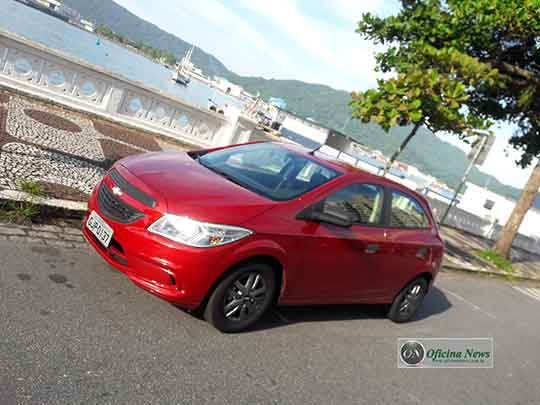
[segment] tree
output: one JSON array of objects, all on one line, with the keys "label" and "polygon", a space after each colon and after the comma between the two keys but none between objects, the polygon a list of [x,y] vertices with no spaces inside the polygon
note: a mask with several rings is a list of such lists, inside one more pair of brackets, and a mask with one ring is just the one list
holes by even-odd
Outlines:
[{"label": "tree", "polygon": [[474,114],[463,108],[470,96],[469,92],[474,88],[488,82],[494,83],[498,75],[497,71],[453,49],[445,49],[439,50],[425,44],[422,50],[424,58],[430,59],[430,66],[407,65],[397,71],[397,77],[379,80],[377,90],[353,93],[351,104],[354,117],[366,122],[372,121],[380,125],[386,132],[396,125],[403,126],[412,126],[411,131],[386,165],[385,174],[391,167],[394,161],[414,136],[421,125],[428,127],[432,132],[449,131],[463,136],[472,135],[476,129],[486,129],[491,123],[483,116]]},{"label": "tree", "polygon": [[[354,116],[363,120],[376,122],[386,129],[396,125],[425,125],[434,132],[449,131],[464,138],[474,130],[486,128],[494,121],[505,121],[515,124],[517,130],[510,142],[524,153],[519,163],[526,167],[540,151],[540,0],[401,0],[402,7],[397,15],[384,18],[364,13],[356,31],[363,36],[385,46],[385,50],[376,56],[378,70],[391,75],[388,79],[379,80],[377,89],[353,94],[351,104]],[[518,229],[530,205],[530,196],[525,190],[496,246],[496,251],[507,258]],[[531,181],[529,186],[534,187],[537,182]],[[409,138],[414,136],[414,126]]]},{"label": "tree", "polygon": [[176,64],[176,58],[171,52],[167,51],[162,54],[162,57],[165,64],[170,65],[172,66]]}]

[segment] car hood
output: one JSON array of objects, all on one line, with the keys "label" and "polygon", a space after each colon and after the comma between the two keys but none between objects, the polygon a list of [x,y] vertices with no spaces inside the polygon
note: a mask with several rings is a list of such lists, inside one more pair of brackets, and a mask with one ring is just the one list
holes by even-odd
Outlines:
[{"label": "car hood", "polygon": [[133,156],[122,160],[120,164],[143,183],[166,203],[168,213],[186,216],[202,221],[235,225],[240,225],[252,218],[274,207],[276,203],[244,188],[211,171],[194,160],[186,152],[159,152]]}]

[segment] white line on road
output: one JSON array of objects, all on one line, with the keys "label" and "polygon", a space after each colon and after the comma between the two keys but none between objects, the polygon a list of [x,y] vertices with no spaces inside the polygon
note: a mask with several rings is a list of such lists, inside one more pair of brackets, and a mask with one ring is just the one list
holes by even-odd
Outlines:
[{"label": "white line on road", "polygon": [[493,319],[496,319],[496,316],[493,314],[484,310],[475,304],[469,301],[463,297],[454,292],[450,291],[451,290],[441,288],[439,287],[441,290],[453,296],[459,300],[469,305],[475,309],[476,310]]},{"label": "white line on road", "polygon": [[520,292],[537,301],[540,301],[540,288],[527,288],[523,287],[513,286],[514,289]]}]

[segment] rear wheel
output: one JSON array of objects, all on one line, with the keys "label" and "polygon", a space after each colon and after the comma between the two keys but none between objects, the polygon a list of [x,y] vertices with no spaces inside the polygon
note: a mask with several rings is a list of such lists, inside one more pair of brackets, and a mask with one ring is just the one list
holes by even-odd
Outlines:
[{"label": "rear wheel", "polygon": [[427,291],[428,282],[425,278],[421,277],[414,280],[404,287],[394,300],[388,312],[388,318],[395,322],[401,323],[411,320],[416,313],[422,302]]},{"label": "rear wheel", "polygon": [[239,267],[219,283],[211,295],[204,312],[204,318],[222,332],[237,332],[245,330],[256,322],[270,306],[276,289],[276,285],[274,271],[271,266],[262,263],[258,264],[251,264]]}]

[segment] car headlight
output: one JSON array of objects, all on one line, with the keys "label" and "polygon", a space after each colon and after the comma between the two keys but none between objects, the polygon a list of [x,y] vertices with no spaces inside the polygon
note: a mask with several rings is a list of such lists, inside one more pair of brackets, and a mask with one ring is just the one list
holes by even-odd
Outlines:
[{"label": "car headlight", "polygon": [[208,223],[198,221],[185,217],[178,216],[170,214],[166,214],[151,225],[148,229],[151,232],[180,243],[195,247],[209,247],[218,246],[233,242],[248,236],[253,233],[251,230],[239,227]]}]

